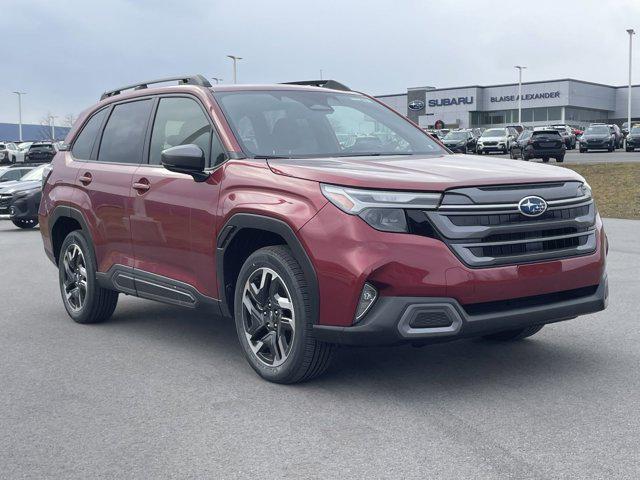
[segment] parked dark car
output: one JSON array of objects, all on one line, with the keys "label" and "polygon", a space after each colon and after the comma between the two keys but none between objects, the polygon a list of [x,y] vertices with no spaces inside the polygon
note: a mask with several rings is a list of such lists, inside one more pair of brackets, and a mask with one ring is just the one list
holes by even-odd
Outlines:
[{"label": "parked dark car", "polygon": [[559,131],[564,140],[565,144],[567,150],[573,150],[576,146],[577,141],[576,136],[571,127],[567,125],[554,125],[550,128],[556,129],[555,130]]},{"label": "parked dark car", "polygon": [[55,155],[57,151],[55,146],[52,142],[34,142],[29,148],[25,155],[24,160],[25,163],[47,163],[51,161]]},{"label": "parked dark car", "polygon": [[584,132],[580,139],[579,148],[580,154],[594,149],[601,150],[605,149],[612,153],[615,149],[616,141],[615,136],[609,126],[605,124],[591,124]]},{"label": "parked dark car", "polygon": [[564,140],[559,132],[555,129],[550,128],[546,130],[538,130],[530,132],[530,136],[521,138],[527,131],[523,132],[511,149],[511,158],[521,158],[526,161],[537,158],[541,158],[545,162],[549,162],[550,158],[554,158],[558,162],[563,163],[566,149]]},{"label": "parked dark car", "polygon": [[442,140],[445,146],[454,152],[461,153],[475,152],[476,146],[476,138],[471,131],[465,130],[459,131],[450,131]]},{"label": "parked dark car", "polygon": [[626,151],[629,152],[633,151],[636,149],[640,148],[640,126],[634,126],[629,133],[626,138]]},{"label": "parked dark car", "polygon": [[20,180],[24,175],[34,168],[30,166],[25,166],[18,164],[13,165],[0,167],[0,185],[7,182]]},{"label": "parked dark car", "polygon": [[42,186],[40,182],[38,185],[26,185],[21,188],[16,187],[13,191],[13,195],[9,210],[10,218],[14,225],[20,228],[25,229],[32,228],[38,225],[38,211],[42,194]]},{"label": "parked dark car", "polygon": [[531,137],[533,132],[532,130],[524,130],[518,137],[516,141],[512,143],[509,151],[511,159],[517,159],[522,157],[522,152],[528,141]]},{"label": "parked dark car", "polygon": [[47,165],[41,165],[33,169],[18,180],[5,182],[0,185],[0,215],[10,213],[10,208],[14,198],[14,194],[18,192],[35,188],[41,187],[42,177],[43,172]]}]

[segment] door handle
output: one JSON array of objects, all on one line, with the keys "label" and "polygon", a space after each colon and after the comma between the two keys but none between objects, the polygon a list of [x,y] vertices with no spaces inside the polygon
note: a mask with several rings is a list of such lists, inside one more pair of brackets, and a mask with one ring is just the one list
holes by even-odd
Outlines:
[{"label": "door handle", "polygon": [[139,194],[143,194],[149,190],[150,189],[150,185],[147,179],[143,178],[138,181],[139,182],[134,182],[132,186],[134,190],[136,190]]},{"label": "door handle", "polygon": [[87,172],[86,172],[79,178],[79,182],[86,186],[90,184],[92,180],[92,176],[91,173]]}]

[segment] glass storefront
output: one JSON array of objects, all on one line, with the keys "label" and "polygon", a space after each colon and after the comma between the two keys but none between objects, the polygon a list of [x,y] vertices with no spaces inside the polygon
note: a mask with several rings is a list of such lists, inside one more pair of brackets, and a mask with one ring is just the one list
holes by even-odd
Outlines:
[{"label": "glass storefront", "polygon": [[[518,120],[518,109],[505,110],[485,112],[470,112],[471,126],[474,127],[521,123]],[[522,108],[522,123],[540,122],[550,122],[561,121],[562,117],[562,107],[541,107],[537,108]]]}]

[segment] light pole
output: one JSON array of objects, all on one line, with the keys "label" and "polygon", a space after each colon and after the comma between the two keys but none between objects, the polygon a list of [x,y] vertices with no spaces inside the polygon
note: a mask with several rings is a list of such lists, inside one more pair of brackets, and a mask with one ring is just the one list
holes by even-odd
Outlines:
[{"label": "light pole", "polygon": [[57,116],[51,115],[49,116],[51,131],[52,141],[54,142],[56,141],[55,132],[55,118],[57,118]]},{"label": "light pole", "polygon": [[522,125],[521,109],[522,111],[522,97],[521,99],[522,91],[522,70],[528,68],[525,66],[516,65],[514,68],[518,69],[519,73],[518,88],[518,123]]},{"label": "light pole", "polygon": [[21,142],[23,141],[22,132],[22,115],[21,96],[26,94],[26,92],[16,91],[12,92],[18,96],[19,121],[19,141]]},{"label": "light pole", "polygon": [[634,29],[628,29],[626,30],[629,35],[629,69],[628,92],[628,121],[627,126],[629,133],[631,129],[631,105],[632,83],[632,38],[635,33]]},{"label": "light pole", "polygon": [[227,55],[228,58],[232,59],[233,63],[233,84],[237,83],[237,62],[243,58],[241,57],[240,57],[232,55]]},{"label": "light pole", "polygon": [[223,82],[223,79],[218,77],[212,77],[210,78],[216,82],[216,84],[219,84],[222,80]]}]

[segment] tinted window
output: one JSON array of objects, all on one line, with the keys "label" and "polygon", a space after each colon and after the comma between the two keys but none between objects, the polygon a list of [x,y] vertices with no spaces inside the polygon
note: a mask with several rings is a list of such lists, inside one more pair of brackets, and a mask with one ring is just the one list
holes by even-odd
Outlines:
[{"label": "tinted window", "polygon": [[73,156],[79,159],[91,159],[91,152],[100,127],[107,112],[107,109],[104,109],[92,116],[90,120],[86,124],[76,139],[73,146],[72,151]]},{"label": "tinted window", "polygon": [[150,100],[145,100],[116,105],[113,110],[105,127],[98,156],[98,161],[125,163],[141,163],[146,129],[152,103]]},{"label": "tinted window", "polygon": [[204,112],[196,101],[186,98],[164,98],[160,100],[155,118],[150,147],[149,163],[156,165],[161,164],[161,152],[168,148],[180,145],[194,144],[200,147],[205,153],[205,158],[209,159],[212,137],[212,128]]},{"label": "tinted window", "polygon": [[22,175],[20,170],[14,169],[12,169],[8,171],[1,177],[3,181],[7,181],[16,180],[20,179],[21,175]]},{"label": "tinted window", "polygon": [[554,131],[547,130],[545,131],[537,131],[533,132],[533,136],[555,137],[559,137],[560,133],[559,132],[554,130]]}]

